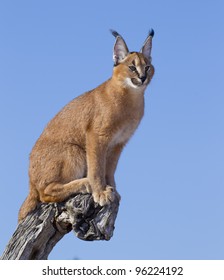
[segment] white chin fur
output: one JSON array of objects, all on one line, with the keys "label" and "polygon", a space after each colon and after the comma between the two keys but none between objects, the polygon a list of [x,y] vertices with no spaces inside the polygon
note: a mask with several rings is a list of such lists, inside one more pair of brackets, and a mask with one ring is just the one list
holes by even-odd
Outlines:
[{"label": "white chin fur", "polygon": [[131,79],[130,78],[126,78],[126,85],[127,85],[133,88],[138,88],[140,87],[132,83]]},{"label": "white chin fur", "polygon": [[143,90],[144,91],[147,85],[143,84],[138,86],[138,85],[133,84],[133,83],[130,78],[126,78],[125,83],[126,81],[126,85],[132,88],[137,89],[141,91]]}]

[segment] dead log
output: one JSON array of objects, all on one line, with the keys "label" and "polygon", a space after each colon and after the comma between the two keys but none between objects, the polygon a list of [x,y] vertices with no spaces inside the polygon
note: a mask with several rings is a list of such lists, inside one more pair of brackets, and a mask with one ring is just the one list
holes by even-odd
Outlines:
[{"label": "dead log", "polygon": [[113,234],[115,221],[119,206],[119,200],[117,197],[114,202],[109,205],[102,207],[95,203],[94,202],[92,196],[89,194],[79,194],[62,203],[52,203],[46,204],[42,203],[18,225],[1,258],[3,260],[43,260],[47,259],[49,254],[58,241],[66,234],[73,230],[78,238],[89,241],[98,240],[110,240]]}]

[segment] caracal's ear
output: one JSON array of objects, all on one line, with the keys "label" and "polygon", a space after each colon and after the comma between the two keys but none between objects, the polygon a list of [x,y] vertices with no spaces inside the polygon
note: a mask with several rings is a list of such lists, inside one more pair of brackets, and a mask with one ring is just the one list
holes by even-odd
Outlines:
[{"label": "caracal's ear", "polygon": [[128,55],[129,51],[127,46],[124,40],[121,35],[117,32],[113,30],[110,30],[112,34],[116,39],[114,46],[113,55],[114,64],[115,66],[117,65]]},{"label": "caracal's ear", "polygon": [[154,31],[152,28],[149,32],[148,37],[146,39],[140,52],[148,59],[151,60],[151,55],[152,43],[152,39],[154,35]]}]

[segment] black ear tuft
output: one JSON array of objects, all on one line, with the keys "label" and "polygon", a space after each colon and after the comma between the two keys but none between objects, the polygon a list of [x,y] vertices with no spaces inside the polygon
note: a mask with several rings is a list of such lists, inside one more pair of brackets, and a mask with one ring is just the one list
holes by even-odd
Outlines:
[{"label": "black ear tuft", "polygon": [[151,27],[151,30],[149,32],[149,36],[153,37],[155,33],[153,29]]},{"label": "black ear tuft", "polygon": [[116,31],[111,29],[110,30],[112,34],[115,38],[119,36],[119,37],[123,37]]}]

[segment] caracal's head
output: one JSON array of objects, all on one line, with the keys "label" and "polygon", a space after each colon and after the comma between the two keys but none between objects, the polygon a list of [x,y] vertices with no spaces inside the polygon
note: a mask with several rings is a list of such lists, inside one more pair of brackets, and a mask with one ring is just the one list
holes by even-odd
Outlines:
[{"label": "caracal's head", "polygon": [[140,52],[129,52],[128,48],[122,36],[115,31],[111,30],[112,34],[115,36],[116,40],[114,47],[113,53],[114,67],[113,75],[113,79],[115,79],[124,87],[135,89],[142,90],[144,91],[146,87],[149,83],[153,76],[154,72],[154,68],[151,62],[151,58],[152,40],[154,33],[153,29],[151,29],[148,36],[145,41],[142,48],[141,48]]}]

